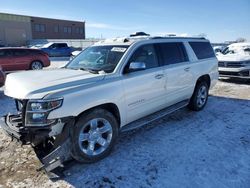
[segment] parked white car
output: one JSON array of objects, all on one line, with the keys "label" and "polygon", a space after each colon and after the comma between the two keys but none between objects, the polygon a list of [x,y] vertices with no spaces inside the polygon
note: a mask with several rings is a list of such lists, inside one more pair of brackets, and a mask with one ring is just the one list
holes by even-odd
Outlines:
[{"label": "parked white car", "polygon": [[217,56],[217,53],[221,53],[223,51],[224,47],[225,46],[214,46],[213,48],[215,53],[216,53]]},{"label": "parked white car", "polygon": [[232,77],[245,78],[250,79],[250,43],[235,43],[230,45],[224,50],[224,51],[217,56],[219,63],[219,71],[220,77]]},{"label": "parked white car", "polygon": [[102,41],[84,50],[62,69],[24,72],[9,74],[6,79],[5,94],[10,97],[16,99],[18,113],[14,115],[7,115],[0,123],[2,127],[9,136],[18,140],[25,144],[31,144],[47,171],[52,170],[71,157],[80,162],[96,162],[109,154],[120,132],[134,129],[160,118],[178,109],[188,106],[191,110],[198,111],[203,109],[207,102],[209,89],[215,85],[218,77],[218,62],[213,50],[209,41],[203,38],[163,37],[136,36],[133,37]]}]

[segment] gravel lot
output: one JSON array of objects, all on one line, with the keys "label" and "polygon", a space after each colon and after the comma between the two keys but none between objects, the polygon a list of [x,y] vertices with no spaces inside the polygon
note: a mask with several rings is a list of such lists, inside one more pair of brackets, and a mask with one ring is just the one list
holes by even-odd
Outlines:
[{"label": "gravel lot", "polygon": [[[74,162],[64,171],[65,177],[56,181],[49,180],[44,172],[37,172],[36,170],[40,165],[32,149],[28,146],[20,146],[6,137],[0,128],[0,187],[97,187],[246,187],[250,187],[250,84],[246,82],[229,80],[224,80],[218,82],[215,88],[211,89],[209,100],[205,109],[200,112],[192,112],[186,109],[182,109],[147,126],[137,130],[122,134],[112,154],[107,158],[94,164],[81,164]],[[4,96],[2,89],[0,87],[0,116],[12,111],[14,111],[14,104],[12,100]]]}]

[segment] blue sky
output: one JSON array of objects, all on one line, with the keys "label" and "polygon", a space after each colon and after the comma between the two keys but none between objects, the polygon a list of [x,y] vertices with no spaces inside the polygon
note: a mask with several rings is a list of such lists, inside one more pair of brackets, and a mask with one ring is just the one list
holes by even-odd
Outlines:
[{"label": "blue sky", "polygon": [[212,42],[221,42],[227,40],[234,40],[239,37],[245,38],[250,42],[250,0],[208,0],[204,1],[198,0],[145,0],[141,1],[129,0],[124,1],[118,0],[73,0],[69,1],[57,0],[0,0],[0,12],[12,13],[54,18],[76,20],[82,20],[86,21],[86,37],[106,37],[126,36],[130,33],[137,31],[143,31],[155,35],[170,33],[176,33],[183,36],[187,35],[191,36],[205,33]]}]

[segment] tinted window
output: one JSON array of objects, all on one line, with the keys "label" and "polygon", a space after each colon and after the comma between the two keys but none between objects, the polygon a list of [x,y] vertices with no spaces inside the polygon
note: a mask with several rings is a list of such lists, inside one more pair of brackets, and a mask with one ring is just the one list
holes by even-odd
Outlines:
[{"label": "tinted window", "polygon": [[183,43],[179,42],[180,43],[163,43],[157,44],[157,46],[159,49],[161,57],[162,60],[164,65],[174,64],[188,61],[188,57],[186,53],[185,47],[184,47]]},{"label": "tinted window", "polygon": [[16,50],[12,50],[14,56],[23,56],[28,54],[29,53],[25,50],[17,49]]},{"label": "tinted window", "polygon": [[59,42],[58,47],[62,48],[67,47],[67,44],[65,43],[60,43]]},{"label": "tinted window", "polygon": [[146,69],[157,67],[158,65],[157,57],[155,52],[154,47],[153,45],[145,45],[141,47],[140,47],[136,50],[132,56],[129,61],[129,63],[134,62],[144,62],[146,65]]},{"label": "tinted window", "polygon": [[192,48],[198,59],[204,59],[208,58],[215,57],[214,51],[210,43],[208,42],[189,42],[189,43]]},{"label": "tinted window", "polygon": [[4,57],[6,55],[5,50],[0,50],[0,57]]},{"label": "tinted window", "polygon": [[0,57],[4,57],[12,55],[11,51],[9,50],[0,50]]}]

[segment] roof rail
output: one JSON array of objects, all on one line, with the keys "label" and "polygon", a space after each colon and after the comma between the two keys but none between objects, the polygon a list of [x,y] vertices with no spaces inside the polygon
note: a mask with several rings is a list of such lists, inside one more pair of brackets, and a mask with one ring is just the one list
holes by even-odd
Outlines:
[{"label": "roof rail", "polygon": [[116,42],[120,43],[133,42],[141,40],[160,39],[195,39],[206,40],[206,38],[202,37],[189,37],[173,36],[154,36],[144,35],[140,35],[134,36],[130,35],[130,37],[122,37],[107,39],[97,42],[98,43],[111,43]]}]

